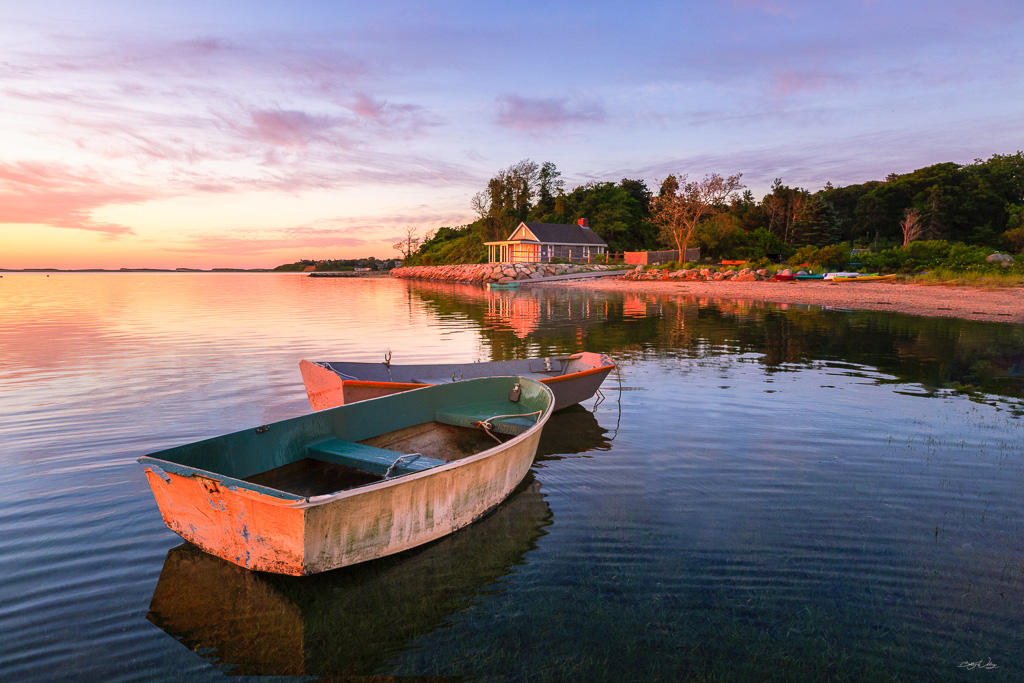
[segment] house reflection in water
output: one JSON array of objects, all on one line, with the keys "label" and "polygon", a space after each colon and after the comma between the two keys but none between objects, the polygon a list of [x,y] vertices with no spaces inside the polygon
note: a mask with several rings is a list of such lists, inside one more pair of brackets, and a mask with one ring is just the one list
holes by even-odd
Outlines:
[{"label": "house reflection in water", "polygon": [[588,297],[565,297],[564,292],[539,288],[534,288],[524,291],[487,291],[485,323],[493,329],[507,329],[522,340],[541,329],[546,336],[574,336],[580,345],[586,336],[586,331],[592,327],[607,322],[611,305],[608,300],[594,300]]}]

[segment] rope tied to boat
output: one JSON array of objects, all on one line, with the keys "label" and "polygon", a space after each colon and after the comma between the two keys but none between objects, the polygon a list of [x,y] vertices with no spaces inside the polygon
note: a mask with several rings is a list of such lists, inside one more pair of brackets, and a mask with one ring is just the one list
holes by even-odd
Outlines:
[{"label": "rope tied to boat", "polygon": [[490,430],[494,428],[493,421],[507,418],[526,417],[536,416],[540,415],[543,411],[540,410],[528,413],[501,415],[493,416],[484,420],[477,421],[476,425],[485,431],[490,436],[500,443],[504,443]]},{"label": "rope tied to boat", "polygon": [[396,466],[400,463],[407,460],[422,457],[422,453],[413,453],[407,454],[401,456],[391,463],[384,475],[384,479],[388,479]]},{"label": "rope tied to boat", "polygon": [[345,379],[358,380],[359,378],[346,374],[336,369],[328,362],[313,362],[313,364],[328,370]]}]

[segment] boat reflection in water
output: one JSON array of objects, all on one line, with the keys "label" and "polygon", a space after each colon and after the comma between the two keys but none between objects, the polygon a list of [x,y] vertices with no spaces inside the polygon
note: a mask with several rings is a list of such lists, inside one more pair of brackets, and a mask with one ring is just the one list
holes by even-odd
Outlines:
[{"label": "boat reflection in water", "polygon": [[293,577],[253,572],[210,555],[187,543],[169,550],[146,619],[228,673],[242,675],[358,675],[372,672],[393,654],[407,648],[414,639],[438,628],[445,618],[468,607],[473,596],[513,570],[536,545],[553,518],[538,481],[530,473],[511,496],[486,518],[434,543],[398,555],[313,576]]},{"label": "boat reflection in water", "polygon": [[[610,451],[614,434],[608,437],[608,431],[600,425],[594,413],[579,404],[554,412],[543,430],[536,455],[536,461],[558,460],[565,456],[585,453],[591,451]],[[608,392],[610,388],[606,385],[603,391]]]}]

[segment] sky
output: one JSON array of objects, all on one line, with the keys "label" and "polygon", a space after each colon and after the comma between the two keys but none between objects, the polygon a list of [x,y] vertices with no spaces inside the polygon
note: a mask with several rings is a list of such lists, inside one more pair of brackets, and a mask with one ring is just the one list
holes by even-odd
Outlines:
[{"label": "sky", "polygon": [[759,199],[775,179],[810,190],[870,181],[940,162],[966,163],[1024,149],[1024,4],[1017,0],[748,0],[633,2],[559,0],[395,2],[277,0],[38,0],[0,5],[0,268],[268,268],[302,259],[391,258],[408,227],[421,233],[474,220],[470,201],[498,171],[524,159],[555,163],[568,189],[590,182],[641,179],[654,189],[668,175],[736,174]]}]

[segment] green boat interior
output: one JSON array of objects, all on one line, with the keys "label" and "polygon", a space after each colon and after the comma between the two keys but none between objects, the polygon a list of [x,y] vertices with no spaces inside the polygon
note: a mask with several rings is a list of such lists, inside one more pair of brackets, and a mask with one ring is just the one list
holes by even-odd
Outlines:
[{"label": "green boat interior", "polygon": [[[429,469],[485,451],[531,428],[548,407],[550,391],[534,381],[508,377],[473,380],[352,404],[144,456],[140,462],[162,477],[169,473],[214,479],[229,488],[243,488],[285,499],[299,499],[338,492]],[[519,400],[512,400],[516,383],[520,386]]]}]

